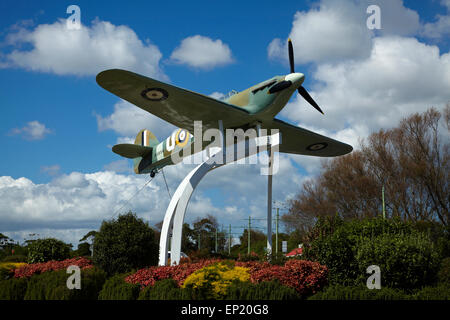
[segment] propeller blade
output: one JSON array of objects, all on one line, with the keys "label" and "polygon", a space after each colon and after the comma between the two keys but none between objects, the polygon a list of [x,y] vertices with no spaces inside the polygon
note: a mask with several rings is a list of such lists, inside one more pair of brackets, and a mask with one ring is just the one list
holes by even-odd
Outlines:
[{"label": "propeller blade", "polygon": [[290,67],[290,73],[294,73],[295,72],[294,65],[294,58],[293,47],[291,39],[289,37],[288,42],[289,59]]},{"label": "propeller blade", "polygon": [[299,94],[311,105],[321,113],[324,114],[320,107],[317,104],[302,85],[298,89]]}]

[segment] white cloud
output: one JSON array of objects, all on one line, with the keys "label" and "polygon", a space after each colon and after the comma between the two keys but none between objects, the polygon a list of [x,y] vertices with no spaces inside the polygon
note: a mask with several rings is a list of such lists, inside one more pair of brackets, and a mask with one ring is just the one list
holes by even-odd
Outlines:
[{"label": "white cloud", "polygon": [[215,99],[219,100],[223,100],[225,98],[225,94],[224,94],[220,92],[214,92],[209,95],[209,96]]},{"label": "white cloud", "polygon": [[[1,67],[19,67],[34,71],[54,73],[60,75],[72,74],[77,75],[94,75],[103,70],[111,68],[121,68],[142,73],[156,78],[167,79],[159,66],[159,62],[162,56],[157,46],[150,44],[148,40],[144,43],[140,40],[134,31],[125,25],[117,26],[105,21],[94,20],[90,26],[82,25],[80,30],[71,30],[66,27],[66,22],[63,18],[51,24],[41,24],[32,30],[20,28],[7,36],[8,44],[12,45],[14,50],[6,55]],[[25,46],[30,46],[31,50],[21,49]]]},{"label": "white cloud", "polygon": [[[374,2],[369,0],[347,1],[322,0],[308,11],[296,12],[289,36],[292,40],[294,48],[295,62],[300,64],[311,62],[320,63],[327,62],[327,63],[367,58],[370,54],[372,46],[373,31],[367,28],[366,21],[369,16],[366,12],[367,7],[372,4],[379,5],[381,12],[381,28],[378,32],[384,35],[413,35],[420,29],[419,17],[416,11],[403,7],[403,0],[379,0]],[[268,47],[268,54],[269,58],[288,61],[287,41],[275,38]]]},{"label": "white cloud", "polygon": [[195,35],[182,40],[180,46],[173,51],[170,58],[174,62],[180,64],[185,64],[191,67],[205,69],[209,69],[218,66],[228,64],[233,62],[231,50],[227,44],[223,43],[220,39],[214,40],[210,38],[199,35]]},{"label": "white cloud", "polygon": [[450,53],[440,55],[438,47],[419,42],[416,38],[386,36],[374,38],[372,51],[369,58],[357,61],[348,61],[336,64],[320,64],[312,75],[319,83],[315,90],[309,90],[312,96],[325,112],[325,117],[321,116],[298,95],[280,114],[302,126],[326,135],[332,136],[357,147],[359,137],[366,137],[372,132],[380,129],[396,126],[400,120],[411,113],[424,111],[432,106],[441,109],[450,99]]},{"label": "white cloud", "polygon": [[133,173],[133,169],[131,165],[130,164],[129,160],[125,159],[121,159],[121,160],[114,161],[104,166],[104,169],[108,171],[112,171],[118,173]]},{"label": "white cloud", "polygon": [[44,138],[44,137],[52,132],[50,129],[46,128],[46,126],[38,121],[32,121],[27,123],[25,127],[19,128],[14,128],[10,131],[9,135],[20,135],[23,139],[30,140],[40,140]]},{"label": "white cloud", "polygon": [[[162,139],[166,138],[172,131],[176,129],[173,125],[126,101],[121,100],[114,105],[114,112],[111,114],[105,117],[95,114],[99,131],[112,130],[123,136],[132,137],[132,143],[134,142],[134,138],[141,129],[148,129],[154,133],[158,137]],[[130,139],[123,138],[122,141],[129,141]]]},{"label": "white cloud", "polygon": [[[102,220],[114,217],[118,214],[131,210],[153,225],[162,220],[169,203],[169,199],[162,174],[158,174],[147,186],[137,193],[150,177],[146,175],[126,175],[111,171],[103,171],[89,174],[74,172],[54,178],[50,183],[38,184],[26,178],[15,179],[7,176],[0,177],[0,223],[4,234],[21,237],[29,233],[39,233],[41,237],[53,236],[76,245],[81,236],[90,230],[98,230]],[[196,218],[211,214],[217,217],[220,224],[240,225],[251,214],[253,218],[264,218],[266,214],[267,194],[267,176],[260,176],[260,165],[227,165],[211,172],[204,178],[192,196],[186,215],[186,221],[191,222]],[[274,199],[283,201],[295,194],[300,186],[303,178],[295,170],[290,160],[282,155],[280,171],[273,177]],[[166,166],[164,170],[172,196],[181,181],[194,166],[180,164],[175,166]]]},{"label": "white cloud", "polygon": [[441,4],[447,8],[447,15],[436,15],[437,21],[424,24],[422,32],[423,36],[434,39],[439,40],[449,35],[450,35],[450,0],[441,0]]}]

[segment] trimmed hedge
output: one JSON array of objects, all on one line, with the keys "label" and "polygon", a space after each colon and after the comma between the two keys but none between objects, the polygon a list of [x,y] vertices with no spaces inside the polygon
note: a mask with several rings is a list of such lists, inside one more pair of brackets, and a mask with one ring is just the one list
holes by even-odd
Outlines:
[{"label": "trimmed hedge", "polygon": [[0,281],[0,300],[24,300],[24,298],[27,288],[27,279],[13,278],[9,279]]},{"label": "trimmed hedge", "polygon": [[66,270],[47,272],[40,274],[33,275],[28,281],[27,290],[23,300],[96,300],[103,285],[106,279],[106,274],[104,271],[97,268],[90,268],[81,271],[81,289],[73,289],[71,290],[67,288],[67,280],[70,275],[66,273]]},{"label": "trimmed hedge", "polygon": [[255,284],[247,282],[243,282],[235,281],[228,287],[228,291],[226,297],[227,300],[296,300],[301,299],[295,289],[282,285],[279,281],[275,280],[273,281],[265,281]]},{"label": "trimmed hedge", "polygon": [[140,291],[140,286],[136,284],[133,284],[125,282],[125,277],[131,273],[126,274],[119,274],[112,277],[107,280],[104,284],[98,296],[98,300],[135,300],[138,298]]},{"label": "trimmed hedge", "polygon": [[154,286],[149,286],[142,290],[139,295],[138,300],[188,300],[195,299],[195,295],[191,288],[182,288],[178,287],[177,282],[172,279],[166,279],[155,282]]},{"label": "trimmed hedge", "polygon": [[363,286],[351,286],[335,285],[327,288],[323,291],[316,294],[310,297],[309,296],[309,300],[406,300],[410,298],[403,291],[396,289],[389,288],[373,289],[369,289]]},{"label": "trimmed hedge", "polygon": [[438,277],[439,283],[444,283],[448,285],[450,285],[450,258],[446,258],[441,261],[441,265],[440,270],[438,273]]},{"label": "trimmed hedge", "polygon": [[425,287],[412,296],[412,299],[419,300],[450,300],[450,285],[446,284],[441,284],[435,287]]}]

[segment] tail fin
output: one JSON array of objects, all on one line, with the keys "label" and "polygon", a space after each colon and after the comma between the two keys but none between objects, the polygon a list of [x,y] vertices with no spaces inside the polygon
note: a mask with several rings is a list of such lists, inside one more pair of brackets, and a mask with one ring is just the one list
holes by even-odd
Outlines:
[{"label": "tail fin", "polygon": [[156,146],[159,142],[158,140],[152,132],[146,129],[142,129],[137,135],[134,143],[135,145],[139,145],[147,147],[152,147]]},{"label": "tail fin", "polygon": [[134,144],[118,144],[112,147],[112,151],[124,157],[132,159],[145,156],[151,152],[154,146],[156,146],[159,142],[155,136],[149,130],[143,129],[137,135]]}]

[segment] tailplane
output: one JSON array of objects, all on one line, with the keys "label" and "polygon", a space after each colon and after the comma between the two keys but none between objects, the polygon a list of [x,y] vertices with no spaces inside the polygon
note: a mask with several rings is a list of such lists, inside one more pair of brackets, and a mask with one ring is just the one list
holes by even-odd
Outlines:
[{"label": "tailplane", "polygon": [[156,146],[159,142],[157,138],[147,129],[142,129],[137,135],[134,144],[118,144],[112,147],[112,151],[121,156],[132,159],[140,157],[144,157],[149,154],[152,150],[154,146]]}]

